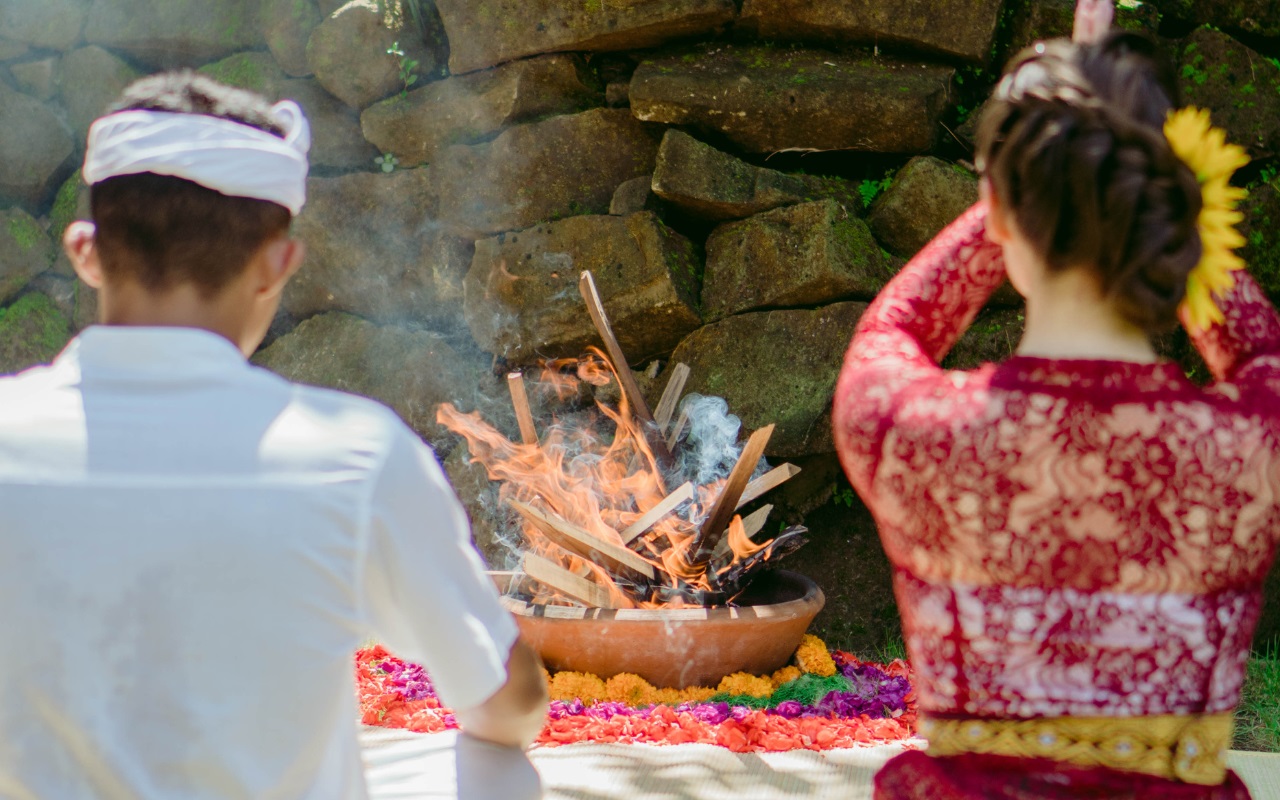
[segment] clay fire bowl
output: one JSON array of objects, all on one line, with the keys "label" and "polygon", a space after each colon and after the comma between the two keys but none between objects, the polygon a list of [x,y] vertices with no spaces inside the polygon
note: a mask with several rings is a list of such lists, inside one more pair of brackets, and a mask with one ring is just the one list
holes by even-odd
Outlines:
[{"label": "clay fire bowl", "polygon": [[807,577],[779,569],[759,576],[733,607],[669,609],[609,609],[535,605],[513,597],[503,597],[504,604],[515,615],[524,639],[540,653],[548,669],[588,672],[606,679],[620,673],[635,673],[657,687],[715,686],[725,676],[733,673],[768,674],[784,666],[796,650],[804,633],[825,603],[823,592]]}]

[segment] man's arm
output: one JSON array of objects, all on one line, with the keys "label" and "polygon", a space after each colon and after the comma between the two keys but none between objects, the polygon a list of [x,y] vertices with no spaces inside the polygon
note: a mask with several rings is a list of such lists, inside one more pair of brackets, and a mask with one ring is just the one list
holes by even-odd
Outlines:
[{"label": "man's arm", "polygon": [[534,741],[545,722],[549,698],[540,658],[523,640],[517,639],[506,663],[507,681],[496,693],[478,706],[468,709],[455,709],[455,715],[464,733],[479,739],[505,746],[526,748]]},{"label": "man's arm", "polygon": [[462,729],[474,738],[521,748],[532,742],[545,719],[547,694],[539,657],[520,638],[512,615],[503,608],[471,540],[467,518],[432,452],[404,427],[389,452],[370,499],[369,531],[361,591],[367,620],[373,634],[397,655],[425,666],[443,703],[453,709]]}]

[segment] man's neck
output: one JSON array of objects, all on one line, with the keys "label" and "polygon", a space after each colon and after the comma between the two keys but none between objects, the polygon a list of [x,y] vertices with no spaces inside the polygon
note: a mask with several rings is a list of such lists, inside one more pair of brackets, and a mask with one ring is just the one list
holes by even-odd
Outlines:
[{"label": "man's neck", "polygon": [[206,330],[221,336],[240,348],[246,322],[243,310],[224,292],[207,298],[194,284],[184,283],[161,292],[152,291],[132,281],[111,283],[99,291],[99,321],[104,325],[126,326],[186,327]]}]

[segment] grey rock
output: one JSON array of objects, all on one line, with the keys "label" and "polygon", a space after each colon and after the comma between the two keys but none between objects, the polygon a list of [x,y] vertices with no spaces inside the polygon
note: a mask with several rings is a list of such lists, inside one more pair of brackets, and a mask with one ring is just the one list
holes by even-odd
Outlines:
[{"label": "grey rock", "polygon": [[714,221],[742,218],[778,207],[828,197],[837,200],[849,210],[857,212],[861,205],[857,193],[850,185],[840,179],[788,174],[752,165],[703,143],[683,132],[672,129],[665,133],[658,153],[652,187],[655,194],[673,205],[699,217]]},{"label": "grey rock", "polygon": [[93,0],[85,28],[85,38],[89,43],[120,51],[149,65],[158,67],[197,66],[238,51],[260,47],[264,44],[259,18],[259,0],[223,0],[213,3],[202,0]]},{"label": "grey rock", "polygon": [[89,0],[0,0],[0,29],[6,39],[44,49],[67,50],[79,42],[89,7]]},{"label": "grey rock", "polygon": [[629,107],[630,103],[630,85],[629,81],[613,81],[606,86],[605,95],[606,105],[610,107]]},{"label": "grey rock", "polygon": [[[393,408],[409,426],[427,441],[447,443],[452,439],[436,422],[436,409],[441,402],[452,402],[469,411],[464,398],[472,397],[485,385],[486,375],[481,367],[483,356],[461,350],[439,333],[394,326],[382,326],[343,312],[330,312],[307,319],[254,356],[252,361],[293,381],[342,390],[374,398]],[[497,383],[488,375],[489,394],[495,393]]]},{"label": "grey rock", "polygon": [[323,18],[315,0],[261,0],[261,23],[268,48],[281,68],[289,75],[295,77],[305,77],[312,73],[306,57],[306,47],[312,32]]},{"label": "grey rock", "polygon": [[711,32],[732,20],[737,13],[733,0],[648,0],[642,3],[617,4],[598,0],[541,0],[535,3],[518,0],[437,0],[436,5],[450,42],[449,67],[457,75],[516,59],[547,52],[628,50],[651,47],[674,39]]},{"label": "grey rock", "polygon": [[52,57],[38,60],[13,64],[9,69],[20,89],[24,92],[42,100],[51,100],[58,90],[57,73],[57,59]]},{"label": "grey rock", "polygon": [[448,147],[431,167],[441,200],[440,217],[459,234],[478,238],[498,232],[528,228],[540,222],[571,215],[607,213],[614,190],[625,180],[652,173],[657,144],[653,136],[624,110],[596,109],[513,127],[486,144]]},{"label": "grey rock", "polygon": [[30,47],[24,43],[13,41],[0,37],[0,62],[14,60],[22,57],[26,55],[30,52]]},{"label": "grey rock", "polygon": [[753,309],[820,305],[842,299],[871,299],[893,275],[893,264],[883,254],[864,222],[848,213],[834,200],[822,200],[777,209],[718,227],[707,240],[707,259],[702,300],[708,320]]},{"label": "grey rock", "polygon": [[[834,451],[830,427],[830,406],[842,359],[865,303],[847,301],[815,310],[776,310],[732,316],[699,329],[679,344],[669,362],[689,365],[691,372],[685,391],[723,397],[733,413],[740,417],[747,432],[773,423],[777,426],[765,453],[773,457],[790,457]],[[659,380],[653,391],[658,394],[669,380],[670,369]]]},{"label": "grey rock", "polygon": [[434,204],[428,170],[407,170],[390,173],[355,173],[339,177],[309,179],[307,205],[295,222],[294,233],[309,245],[306,263],[286,289],[282,307],[291,315],[300,319],[322,311],[345,310],[376,321],[414,322],[442,329],[461,325],[463,279],[470,265],[472,242],[448,235],[423,212]]},{"label": "grey rock", "polygon": [[592,271],[604,306],[623,351],[633,363],[669,350],[701,323],[695,304],[697,267],[692,243],[664,226],[652,212],[626,216],[580,216],[478,241],[473,263],[465,281],[465,315],[475,341],[484,349],[516,363],[530,363],[539,356],[575,356],[599,339],[578,289],[580,272]]},{"label": "grey rock", "polygon": [[965,168],[930,156],[920,156],[912,159],[896,173],[890,186],[876,201],[871,208],[868,221],[875,236],[890,252],[905,258],[911,257],[961,214],[978,201],[978,177]]},{"label": "grey rock", "polygon": [[42,207],[54,189],[69,172],[73,143],[63,124],[49,107],[32,97],[17,92],[0,83],[0,165],[0,201],[7,199],[34,208]]},{"label": "grey rock", "polygon": [[312,146],[309,156],[312,167],[325,167],[344,170],[373,168],[373,160],[378,154],[377,149],[364,138],[360,129],[358,113],[323,89],[314,79],[285,80],[280,96],[295,100],[304,110],[312,126]]},{"label": "grey rock", "polygon": [[651,188],[652,178],[648,176],[642,176],[625,181],[619,185],[610,202],[609,215],[622,216],[643,211],[659,211],[661,203]]},{"label": "grey rock", "polygon": [[84,143],[90,124],[105,112],[106,108],[116,100],[127,86],[141,76],[139,72],[121,59],[100,47],[91,45],[73,51],[62,58],[61,71],[61,98],[78,143]]},{"label": "grey rock", "polygon": [[396,45],[404,52],[403,58],[417,61],[416,76],[428,76],[437,66],[437,54],[426,45],[411,20],[380,9],[378,0],[352,0],[322,21],[313,31],[306,48],[307,61],[317,81],[327,90],[352,108],[361,109],[404,88],[400,73],[401,57],[387,52]]},{"label": "grey rock", "polygon": [[375,104],[361,113],[361,125],[366,138],[384,152],[395,154],[406,167],[432,161],[447,145],[475,143],[511,125],[549,115],[576,112],[599,104],[600,92],[587,75],[584,62],[577,56],[555,55],[509,63],[492,70],[448,78],[409,92],[406,97],[394,97]]},{"label": "grey rock", "polygon": [[765,39],[867,44],[902,48],[981,63],[988,60],[1004,0],[980,0],[968,3],[938,3],[931,0],[900,0],[891,4],[877,0],[745,0],[739,26]]},{"label": "grey rock", "polygon": [[939,120],[949,101],[953,68],[855,57],[814,50],[781,50],[764,46],[704,46],[643,61],[633,75],[630,94],[632,112],[642,121],[688,126],[723,136],[748,152],[849,149],[889,153],[914,153],[932,149],[940,129]]},{"label": "grey rock", "polygon": [[39,223],[24,210],[16,207],[0,211],[0,303],[6,302],[20,292],[33,277],[47,269],[52,261],[54,254],[53,243]]}]

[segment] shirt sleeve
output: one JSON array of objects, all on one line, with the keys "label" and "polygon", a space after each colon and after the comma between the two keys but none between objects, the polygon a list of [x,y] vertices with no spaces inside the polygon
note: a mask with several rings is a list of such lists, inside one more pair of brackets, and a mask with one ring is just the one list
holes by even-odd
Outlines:
[{"label": "shirt sleeve", "polygon": [[502,606],[471,539],[467,518],[432,451],[405,427],[396,437],[372,493],[366,559],[362,583],[363,604],[374,635],[397,655],[424,666],[444,704],[457,710],[479,706],[507,682],[506,662],[519,633],[513,618]]},{"label": "shirt sleeve", "polygon": [[935,382],[944,374],[939,363],[1006,277],[1001,248],[986,237],[987,205],[979,202],[943,230],[893,278],[861,317],[846,357],[833,402],[834,435],[841,461],[853,485],[867,499],[885,435],[903,398],[923,385]]},{"label": "shirt sleeve", "polygon": [[1280,364],[1275,357],[1280,356],[1280,317],[1261,289],[1251,276],[1242,271],[1235,273],[1236,282],[1233,288],[1216,301],[1225,318],[1224,323],[1212,325],[1205,331],[1198,331],[1188,328],[1190,338],[1217,380],[1248,380],[1255,367],[1260,367],[1271,377],[1280,372]]}]

